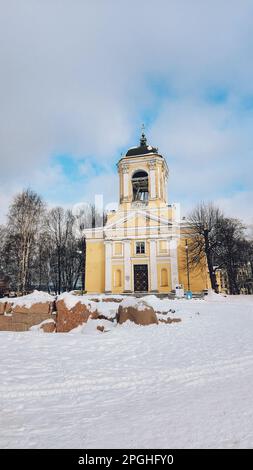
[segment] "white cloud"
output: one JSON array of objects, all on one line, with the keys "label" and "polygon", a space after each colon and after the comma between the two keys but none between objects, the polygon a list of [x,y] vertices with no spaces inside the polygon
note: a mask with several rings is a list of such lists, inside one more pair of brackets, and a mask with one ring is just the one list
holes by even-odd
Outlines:
[{"label": "white cloud", "polygon": [[253,226],[253,215],[252,208],[253,194],[253,190],[251,191],[239,192],[235,193],[232,197],[228,198],[222,198],[217,200],[216,202],[223,210],[228,216],[238,218],[244,221],[249,225]]},{"label": "white cloud", "polygon": [[[243,194],[248,194],[252,185],[251,177],[253,170],[251,129],[253,124],[253,119],[251,115],[245,118],[235,112],[236,106],[233,99],[221,104],[213,103],[205,103],[196,99],[185,101],[178,100],[164,103],[162,110],[152,129],[152,137],[155,143],[160,142],[159,150],[166,155],[170,171],[169,193],[170,197],[174,196],[182,202],[184,213],[200,200],[227,200],[226,206],[230,213],[233,208],[233,203],[231,197],[235,199],[241,199]],[[240,210],[244,218],[247,211],[252,212],[248,203],[247,210]]]},{"label": "white cloud", "polygon": [[[144,116],[155,111],[157,119],[150,133],[153,141],[167,154],[171,170],[171,195],[188,204],[198,198],[214,198],[223,196],[218,193],[235,182],[238,177],[248,189],[251,167],[247,173],[244,169],[250,164],[252,121],[236,118],[240,99],[253,93],[253,70],[251,45],[253,40],[253,5],[251,0],[242,0],[239,5],[237,0],[171,0],[109,0],[77,1],[65,0],[2,0],[0,26],[1,59],[0,92],[1,191],[3,195],[0,210],[4,214],[7,202],[13,193],[31,182],[35,190],[39,190],[61,203],[61,192],[69,183],[53,160],[54,156],[69,153],[77,159],[92,158],[107,168],[104,176],[94,179],[83,190],[84,198],[97,184],[108,194],[107,199],[114,198],[115,190],[112,169],[120,147],[135,145],[132,139]],[[228,103],[216,108],[206,102],[205,93],[208,88],[216,86],[226,88],[232,97]],[[154,86],[158,79],[172,99],[163,98]],[[80,199],[82,191],[81,184],[76,186],[76,201]],[[70,204],[74,198],[74,187],[69,186]]]}]

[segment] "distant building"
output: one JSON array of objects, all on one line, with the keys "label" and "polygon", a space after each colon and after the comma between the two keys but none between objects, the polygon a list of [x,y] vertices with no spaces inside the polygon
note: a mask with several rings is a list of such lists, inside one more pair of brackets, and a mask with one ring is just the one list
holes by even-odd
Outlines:
[{"label": "distant building", "polygon": [[248,262],[239,268],[238,273],[238,284],[240,288],[240,293],[243,294],[253,294],[253,275],[251,262]]},{"label": "distant building", "polygon": [[[253,274],[251,262],[248,262],[238,267],[236,283],[237,283],[238,287],[239,294],[253,294]],[[229,284],[229,278],[227,273],[225,269],[220,269],[216,271],[217,282],[219,287],[220,292],[228,294],[231,294]]]},{"label": "distant building", "polygon": [[186,268],[185,232],[184,221],[180,221],[177,205],[169,205],[167,199],[167,186],[169,171],[166,160],[156,148],[148,144],[143,130],[140,140],[140,145],[129,149],[120,159],[118,163],[119,185],[119,209],[108,214],[108,219],[105,226],[85,230],[87,246],[86,265],[86,289],[88,293],[111,293],[152,292],[167,293],[175,289],[178,285],[183,284],[186,290],[190,287],[193,292],[200,292],[210,287],[208,273],[205,266],[189,273]]}]

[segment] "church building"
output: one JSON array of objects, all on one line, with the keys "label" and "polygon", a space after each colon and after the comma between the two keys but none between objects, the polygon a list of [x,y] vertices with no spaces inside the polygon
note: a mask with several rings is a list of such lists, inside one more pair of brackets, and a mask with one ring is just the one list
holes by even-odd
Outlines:
[{"label": "church building", "polygon": [[180,284],[194,292],[201,292],[209,287],[208,274],[206,266],[201,267],[193,272],[187,265],[187,243],[184,222],[180,218],[178,204],[169,204],[167,200],[167,186],[169,175],[169,170],[165,157],[159,153],[158,149],[148,144],[143,130],[139,146],[130,148],[117,164],[119,179],[119,205],[118,210],[109,213],[105,226],[85,230],[86,242],[86,292],[91,293],[112,293],[116,294],[140,292],[159,293],[168,293],[176,289]]}]

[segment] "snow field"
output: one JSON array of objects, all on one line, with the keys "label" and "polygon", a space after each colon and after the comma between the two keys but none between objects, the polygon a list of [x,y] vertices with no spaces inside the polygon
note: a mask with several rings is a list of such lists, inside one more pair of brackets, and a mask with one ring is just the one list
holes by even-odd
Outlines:
[{"label": "snow field", "polygon": [[[253,296],[227,297],[211,296],[204,300],[159,300],[152,296],[144,300],[160,311],[173,310],[168,315],[182,318],[182,322],[170,325],[162,324],[141,327],[129,322],[120,326],[107,321],[93,320],[67,334],[45,334],[36,330],[23,333],[0,332],[1,367],[0,372],[0,448],[211,448],[238,448],[253,447]],[[99,323],[108,326],[109,332],[101,333],[95,329]],[[106,309],[114,310],[110,302],[104,304]]]}]

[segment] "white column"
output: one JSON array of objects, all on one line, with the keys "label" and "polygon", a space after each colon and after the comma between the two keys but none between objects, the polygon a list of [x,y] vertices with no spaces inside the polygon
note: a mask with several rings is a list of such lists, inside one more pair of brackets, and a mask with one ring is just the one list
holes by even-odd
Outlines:
[{"label": "white column", "polygon": [[106,293],[110,293],[112,290],[112,242],[110,241],[105,241],[105,291]]},{"label": "white column", "polygon": [[150,198],[152,199],[156,198],[156,174],[155,167],[156,169],[156,164],[155,160],[151,160],[149,163],[149,167],[150,185]]},{"label": "white column", "polygon": [[163,171],[165,176],[164,177],[164,197],[166,204],[167,202],[168,196],[167,191],[168,193],[168,181],[169,173],[167,169],[167,167],[166,169],[164,164],[163,169]]},{"label": "white column", "polygon": [[130,292],[132,291],[131,284],[131,241],[129,240],[125,240],[124,243],[124,291],[126,292]]},{"label": "white column", "polygon": [[160,200],[161,196],[161,178],[160,169],[159,165],[157,169],[158,183],[158,197]]},{"label": "white column", "polygon": [[164,199],[166,203],[168,202],[167,187],[167,178],[165,174],[164,181]]},{"label": "white column", "polygon": [[127,164],[123,164],[122,166],[123,176],[123,195],[124,199],[127,199],[129,195],[129,168]]},{"label": "white column", "polygon": [[157,243],[156,240],[150,240],[150,284],[151,282],[150,289],[152,291],[157,291],[158,289],[157,270],[157,264],[156,253],[157,249],[156,244]]},{"label": "white column", "polygon": [[177,284],[179,284],[178,273],[178,265],[177,246],[177,239],[172,239],[170,242],[170,248],[171,268],[171,284],[172,284],[171,288],[174,289],[175,289]]}]

